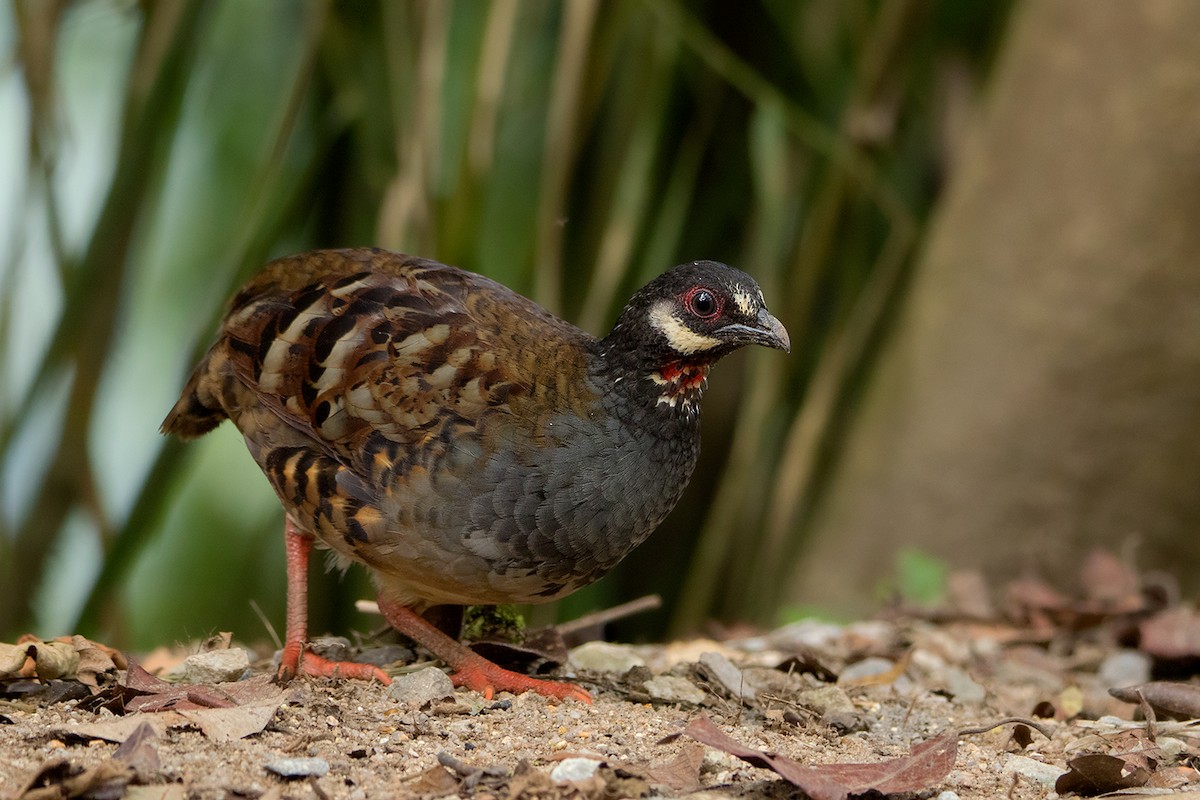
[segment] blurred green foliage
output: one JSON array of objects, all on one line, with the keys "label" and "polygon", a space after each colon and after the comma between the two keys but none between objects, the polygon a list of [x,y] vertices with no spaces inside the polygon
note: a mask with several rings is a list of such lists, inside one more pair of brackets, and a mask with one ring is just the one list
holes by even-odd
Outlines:
[{"label": "blurred green foliage", "polygon": [[[642,624],[642,635],[694,629],[710,617],[774,621],[782,581],[802,551],[804,532],[897,297],[958,138],[1002,37],[1009,4],[895,0],[762,0],[740,3],[669,0],[398,0],[249,4],[238,0],[160,0],[156,2],[15,0],[0,11],[0,45],[10,53],[0,84],[0,569],[0,641],[31,629],[46,636],[79,631],[137,648],[229,629],[252,640],[283,615],[281,511],[230,426],[186,447],[156,432],[234,288],[271,257],[318,247],[371,244],[417,253],[491,275],[600,335],[635,287],[672,264],[697,257],[725,260],[754,273],[796,343],[792,356],[747,352],[717,369],[706,403],[705,455],[684,502],[659,533],[615,573],[548,612],[569,615],[651,591],[663,593],[669,614]],[[349,617],[352,598],[370,594],[361,574],[314,581],[313,630],[375,625]]]}]

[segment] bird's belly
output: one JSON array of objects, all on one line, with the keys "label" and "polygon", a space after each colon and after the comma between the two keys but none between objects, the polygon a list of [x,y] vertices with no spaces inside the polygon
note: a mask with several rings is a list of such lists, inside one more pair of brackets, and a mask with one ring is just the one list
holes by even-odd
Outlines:
[{"label": "bird's belly", "polygon": [[539,603],[562,597],[600,578],[646,538],[674,506],[694,466],[696,450],[686,442],[650,443],[609,431],[607,436],[578,438],[567,429],[556,446],[529,449],[501,448],[479,457],[470,469],[444,469],[430,475],[422,491],[402,491],[385,498],[384,509],[391,530],[385,540],[372,545],[365,561],[377,572],[381,586],[408,602],[418,599],[431,603]]}]

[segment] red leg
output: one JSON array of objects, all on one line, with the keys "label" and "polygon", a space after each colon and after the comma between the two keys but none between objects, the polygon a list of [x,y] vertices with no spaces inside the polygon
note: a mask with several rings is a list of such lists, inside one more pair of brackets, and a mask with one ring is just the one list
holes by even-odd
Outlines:
[{"label": "red leg", "polygon": [[277,676],[280,681],[286,681],[298,674],[326,677],[340,677],[369,680],[376,679],[387,685],[391,682],[387,675],[374,665],[350,662],[334,662],[307,651],[307,577],[308,560],[312,545],[311,537],[299,531],[289,517],[285,517],[285,535],[287,590],[285,643]]},{"label": "red leg", "polygon": [[574,698],[591,704],[591,698],[587,691],[575,684],[539,679],[505,669],[486,659],[436,628],[415,612],[401,604],[385,600],[382,596],[377,600],[380,610],[389,623],[401,633],[426,648],[451,667],[454,672],[451,677],[456,686],[463,686],[482,693],[489,701],[496,690],[516,693],[531,691],[556,699]]}]

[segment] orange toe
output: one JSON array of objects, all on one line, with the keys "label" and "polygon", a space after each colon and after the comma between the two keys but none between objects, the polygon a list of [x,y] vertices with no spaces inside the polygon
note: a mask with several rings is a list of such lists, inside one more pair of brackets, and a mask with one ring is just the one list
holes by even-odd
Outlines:
[{"label": "orange toe", "polygon": [[316,677],[342,678],[362,680],[376,680],[385,685],[390,685],[391,679],[379,667],[364,663],[331,661],[306,650],[301,653],[298,648],[287,647],[283,651],[277,677],[280,682],[285,683],[298,674],[308,675]]},{"label": "orange toe", "polygon": [[558,700],[572,699],[591,704],[592,699],[589,693],[581,687],[571,683],[546,680],[507,670],[481,657],[460,665],[451,677],[454,684],[482,693],[489,701],[497,691],[506,691],[517,694],[529,691]]}]

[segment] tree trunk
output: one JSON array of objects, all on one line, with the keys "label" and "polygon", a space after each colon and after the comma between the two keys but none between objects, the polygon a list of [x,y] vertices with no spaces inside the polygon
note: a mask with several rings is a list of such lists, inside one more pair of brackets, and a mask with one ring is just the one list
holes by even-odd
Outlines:
[{"label": "tree trunk", "polygon": [[1094,546],[1140,542],[1139,563],[1170,569],[1196,587],[1200,561],[1200,96],[1200,4],[1191,0],[1103,3],[1040,0],[1024,4],[1015,17],[980,119],[957,161],[900,319],[866,395],[790,589],[792,601],[857,612],[874,606],[877,581],[894,573],[896,551],[905,545],[1004,578],[1031,566],[1052,578],[1075,575],[1079,555]]}]

